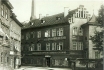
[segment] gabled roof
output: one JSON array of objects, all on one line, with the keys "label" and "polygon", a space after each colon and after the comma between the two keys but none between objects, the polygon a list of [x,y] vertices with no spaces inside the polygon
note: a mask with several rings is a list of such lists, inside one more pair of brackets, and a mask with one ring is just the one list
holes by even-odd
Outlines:
[{"label": "gabled roof", "polygon": [[[23,28],[24,29],[30,28],[39,27],[46,26],[59,24],[68,23],[68,20],[65,16],[64,18],[64,13],[60,13],[52,16],[45,17],[41,19],[37,19],[33,20],[26,24],[25,25]],[[29,25],[32,23],[33,23],[33,25]]]},{"label": "gabled roof", "polygon": [[[50,16],[44,17],[41,19],[35,19],[31,21],[30,20],[27,24],[26,23],[22,29],[26,29],[30,28],[39,27],[47,26],[59,24],[69,24],[68,19],[69,18],[71,18],[75,12],[76,12],[78,8],[76,9],[75,9],[71,11],[70,10],[68,14],[65,18],[64,16],[64,12],[54,15]],[[43,22],[43,23],[42,24],[42,22]],[[31,24],[32,24],[32,25],[31,26]]]},{"label": "gabled roof", "polygon": [[91,25],[98,26],[100,25],[97,21],[97,17],[93,14],[90,20],[86,23],[81,26]]},{"label": "gabled roof", "polygon": [[11,17],[10,15],[10,17],[21,27],[23,26],[16,17],[16,16],[13,12]]},{"label": "gabled roof", "polygon": [[73,13],[74,15],[77,10],[78,12],[78,8],[73,10],[72,10],[68,12],[67,18],[71,18],[73,15]]}]

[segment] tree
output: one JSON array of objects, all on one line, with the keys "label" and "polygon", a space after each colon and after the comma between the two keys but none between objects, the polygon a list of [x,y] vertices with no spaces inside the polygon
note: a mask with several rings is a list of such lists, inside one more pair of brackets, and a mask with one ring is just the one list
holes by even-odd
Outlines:
[{"label": "tree", "polygon": [[[103,49],[103,31],[104,33],[103,29],[101,32],[97,31],[96,31],[94,36],[91,36],[91,39],[94,44],[94,48],[95,47],[100,51],[104,50]],[[98,24],[100,24],[100,27],[103,28],[104,22],[104,5],[101,5],[101,9],[100,7],[97,19]]]},{"label": "tree", "polygon": [[98,22],[101,26],[102,28],[104,24],[104,5],[101,5],[101,7],[99,11],[97,20]]}]

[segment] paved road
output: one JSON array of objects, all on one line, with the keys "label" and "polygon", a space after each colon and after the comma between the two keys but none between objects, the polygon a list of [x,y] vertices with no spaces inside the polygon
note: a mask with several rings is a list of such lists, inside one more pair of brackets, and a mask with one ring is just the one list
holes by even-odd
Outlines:
[{"label": "paved road", "polygon": [[73,69],[65,68],[56,68],[44,67],[22,67],[19,69],[15,69],[18,70],[71,70]]}]

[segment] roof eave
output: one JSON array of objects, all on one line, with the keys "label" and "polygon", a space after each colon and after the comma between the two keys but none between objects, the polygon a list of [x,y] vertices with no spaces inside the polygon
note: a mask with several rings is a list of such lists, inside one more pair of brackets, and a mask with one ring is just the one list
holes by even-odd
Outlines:
[{"label": "roof eave", "polygon": [[18,20],[16,17],[16,16],[13,12],[11,17],[21,28],[23,26]]},{"label": "roof eave", "polygon": [[8,8],[13,9],[14,8],[10,2],[8,1],[10,0],[2,0],[2,1]]}]

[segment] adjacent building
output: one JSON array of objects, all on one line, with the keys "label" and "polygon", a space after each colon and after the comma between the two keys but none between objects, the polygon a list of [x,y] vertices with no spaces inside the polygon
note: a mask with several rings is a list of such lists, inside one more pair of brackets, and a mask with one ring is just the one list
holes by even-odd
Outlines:
[{"label": "adjacent building", "polygon": [[11,16],[10,30],[10,48],[11,46],[10,50],[10,54],[11,60],[10,59],[11,63],[14,63],[10,65],[13,65],[10,67],[18,68],[21,64],[21,29],[22,25],[17,19],[15,14],[13,12]]},{"label": "adjacent building", "polygon": [[[98,23],[95,22],[96,18],[94,15],[90,18],[90,16],[88,12],[84,6],[82,5],[81,5],[77,8],[76,9],[61,13],[50,16],[46,16],[42,18],[37,19],[34,17],[34,13],[31,16],[31,17],[30,21],[26,24],[24,26],[22,29],[22,39],[21,37],[22,44],[21,42],[22,57],[21,62],[22,60],[22,65],[39,66],[43,66],[48,67],[46,66],[53,67],[72,67],[72,68],[76,66],[77,67],[94,67],[95,65],[96,58],[99,59],[100,59],[100,57],[101,53],[96,53],[95,49],[94,51],[93,48],[93,44],[90,39],[90,36],[94,34],[94,28],[98,27]],[[34,10],[33,8],[32,12],[34,12]],[[31,4],[34,6],[34,3]]]},{"label": "adjacent building", "polygon": [[[9,0],[0,0],[0,66],[2,66],[12,68],[17,68],[19,64],[20,60],[18,60],[22,58],[20,58],[21,54],[21,28],[22,24],[17,20],[16,16],[12,11],[13,7],[11,3],[10,4]],[[16,53],[13,52],[15,51]]]}]

